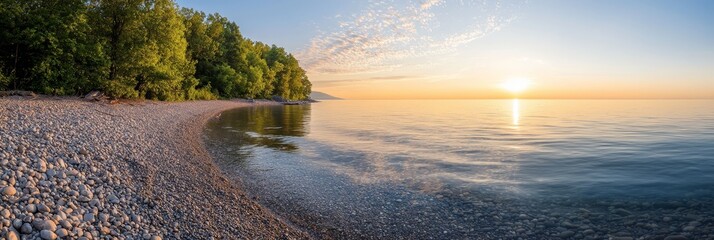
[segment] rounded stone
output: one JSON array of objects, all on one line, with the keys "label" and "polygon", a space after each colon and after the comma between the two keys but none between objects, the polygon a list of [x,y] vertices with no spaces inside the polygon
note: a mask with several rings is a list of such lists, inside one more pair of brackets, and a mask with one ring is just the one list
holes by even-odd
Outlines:
[{"label": "rounded stone", "polygon": [[13,230],[8,230],[5,236],[6,239],[9,240],[17,240],[19,239],[18,234],[18,233]]},{"label": "rounded stone", "polygon": [[44,230],[55,231],[57,228],[56,224],[53,221],[49,220],[39,219],[35,219],[32,223],[33,227],[40,230]]},{"label": "rounded stone", "polygon": [[20,231],[21,233],[26,234],[32,233],[33,228],[32,227],[29,223],[25,223],[21,226]]},{"label": "rounded stone", "polygon": [[132,214],[130,218],[132,222],[136,222],[137,223],[141,222],[141,216],[134,214]]},{"label": "rounded stone", "polygon": [[14,219],[12,224],[15,229],[20,229],[23,223],[24,222],[20,219]]},{"label": "rounded stone", "polygon": [[27,212],[31,213],[35,213],[37,210],[37,208],[35,204],[28,204],[25,209]]},{"label": "rounded stone", "polygon": [[0,221],[0,226],[11,226],[12,224],[12,222],[8,219],[3,219],[1,220]]},{"label": "rounded stone", "polygon": [[99,221],[102,222],[107,222],[109,220],[109,216],[107,214],[101,213],[99,215]]},{"label": "rounded stone", "polygon": [[55,232],[56,234],[59,238],[63,238],[69,235],[68,231],[65,229],[59,229]]},{"label": "rounded stone", "polygon": [[16,194],[17,193],[16,189],[12,186],[7,186],[3,188],[1,194],[7,196],[12,196]]},{"label": "rounded stone", "polygon": [[90,213],[86,213],[85,215],[84,213],[83,220],[85,222],[94,222],[95,217],[94,214]]},{"label": "rounded stone", "polygon": [[37,171],[43,173],[47,171],[47,163],[44,161],[42,160],[38,162],[35,166]]},{"label": "rounded stone", "polygon": [[70,221],[64,220],[60,220],[62,221],[59,221],[60,226],[62,226],[62,228],[70,230],[72,229],[72,223],[71,225]]},{"label": "rounded stone", "polygon": [[51,209],[47,206],[43,204],[39,204],[38,206],[37,204],[37,210],[40,212],[44,212],[46,213],[51,211]]},{"label": "rounded stone", "polygon": [[42,230],[40,233],[40,237],[45,240],[53,240],[57,238],[57,235],[54,233],[48,230]]},{"label": "rounded stone", "polygon": [[110,202],[115,204],[120,202],[119,198],[112,194],[108,196],[108,199]]}]

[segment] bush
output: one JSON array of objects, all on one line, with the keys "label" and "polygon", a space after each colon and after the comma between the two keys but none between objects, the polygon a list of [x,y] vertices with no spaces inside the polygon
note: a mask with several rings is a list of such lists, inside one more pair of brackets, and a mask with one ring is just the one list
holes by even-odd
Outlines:
[{"label": "bush", "polygon": [[121,98],[134,99],[139,97],[139,92],[133,88],[136,86],[136,81],[131,79],[121,78],[113,81],[108,81],[104,88],[105,93],[110,97],[115,98]]},{"label": "bush", "polygon": [[218,99],[216,95],[211,91],[211,89],[210,85],[200,88],[192,89],[188,89],[187,96],[187,100],[213,100]]},{"label": "bush", "polygon": [[[6,90],[9,85],[11,81],[11,78],[7,76],[5,76],[0,70],[0,90]],[[0,69],[2,69],[1,66]]]}]

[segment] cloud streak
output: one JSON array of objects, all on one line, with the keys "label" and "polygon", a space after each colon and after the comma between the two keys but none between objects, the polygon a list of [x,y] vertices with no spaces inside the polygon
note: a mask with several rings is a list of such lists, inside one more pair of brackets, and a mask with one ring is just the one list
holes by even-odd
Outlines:
[{"label": "cloud streak", "polygon": [[[499,29],[515,17],[498,2],[447,2],[443,0],[401,1],[372,1],[365,10],[348,18],[333,31],[323,33],[313,38],[307,48],[297,53],[298,58],[309,73],[330,74],[381,72],[399,67],[401,61],[412,58],[437,55],[452,52],[460,47]],[[447,8],[473,8],[470,19],[458,26],[453,26],[451,21],[444,21],[450,13],[443,11]]]},{"label": "cloud streak", "polygon": [[370,82],[382,82],[399,81],[404,80],[419,79],[424,78],[420,76],[398,75],[393,76],[384,76],[364,78],[349,79],[333,80],[328,80],[320,81],[321,86],[325,87],[338,86],[343,86],[348,84],[352,84]]}]

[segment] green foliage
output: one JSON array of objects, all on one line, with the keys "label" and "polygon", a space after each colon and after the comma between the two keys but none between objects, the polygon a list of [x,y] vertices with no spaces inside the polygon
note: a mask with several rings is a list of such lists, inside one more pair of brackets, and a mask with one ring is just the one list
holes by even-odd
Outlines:
[{"label": "green foliage", "polygon": [[211,87],[212,86],[208,85],[200,88],[193,88],[188,90],[187,95],[188,96],[187,100],[213,100],[218,99],[218,96],[211,91]]},{"label": "green foliage", "polygon": [[86,15],[87,7],[83,0],[34,0],[22,1],[0,0],[0,26],[0,65],[4,66],[1,72],[14,77],[17,81],[17,88],[33,90],[49,94],[68,95],[73,95],[97,89],[101,80],[105,78],[108,62],[100,44],[90,34],[91,29]]},{"label": "green foliage", "polygon": [[136,80],[129,78],[120,78],[110,81],[106,81],[103,89],[108,96],[112,96],[117,98],[121,98],[134,99],[139,97],[139,92],[134,88],[136,84]]},{"label": "green foliage", "polygon": [[113,93],[122,94],[130,92],[128,88],[132,83],[137,93],[130,93],[149,99],[173,101],[186,100],[187,86],[194,87],[183,83],[193,78],[194,64],[187,56],[187,42],[184,36],[186,30],[184,26],[183,17],[178,13],[178,9],[174,2],[169,0],[131,0],[127,1],[105,0],[95,0],[92,5],[92,15],[97,26],[102,25],[111,27],[97,31],[97,35],[105,42],[110,53],[111,64],[108,82],[116,82],[108,86],[124,86],[116,89],[124,89],[125,91],[109,92],[116,97],[121,97]]},{"label": "green foliage", "polygon": [[226,64],[222,64],[213,69],[210,80],[212,86],[214,86],[218,93],[221,97],[232,98],[237,97],[243,94],[240,87],[245,85],[245,77],[239,74],[232,68]]},{"label": "green foliage", "polygon": [[196,62],[196,68],[195,77],[199,79],[201,85],[210,84],[221,97],[228,98],[240,97],[253,98],[270,98],[277,95],[289,100],[300,100],[305,99],[309,96],[311,84],[295,58],[283,49],[275,46],[269,46],[260,42],[254,42],[242,36],[236,24],[217,14],[208,15],[189,9],[183,9],[184,22],[187,28],[186,35],[188,42],[188,52]]},{"label": "green foliage", "polygon": [[269,98],[276,95],[291,100],[305,99],[309,94],[311,85],[296,59],[283,49],[246,39],[241,35],[238,25],[217,14],[208,14],[190,9],[179,9],[173,0],[0,0],[0,89],[18,88],[58,95],[78,95],[94,90],[101,90],[114,97],[121,98],[142,98],[172,101],[243,97],[250,98]]},{"label": "green foliage", "polygon": [[0,89],[6,89],[9,85],[11,81],[11,78],[7,76],[5,76],[0,70]]}]

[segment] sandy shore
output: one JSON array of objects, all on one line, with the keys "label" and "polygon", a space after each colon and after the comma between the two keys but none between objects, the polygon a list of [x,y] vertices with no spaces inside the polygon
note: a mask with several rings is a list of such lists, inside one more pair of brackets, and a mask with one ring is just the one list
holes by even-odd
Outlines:
[{"label": "sandy shore", "polygon": [[261,239],[282,239],[309,238],[307,234],[288,225],[246,196],[243,190],[224,177],[201,144],[201,132],[206,121],[222,111],[251,104],[233,101],[207,101],[178,103],[142,102],[111,105],[83,101],[79,99],[5,99],[0,100],[0,235],[9,239],[35,238],[128,239],[234,239],[238,238]]}]

